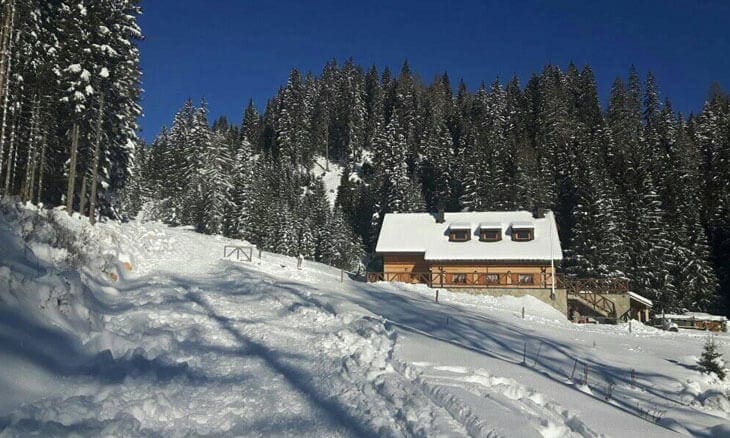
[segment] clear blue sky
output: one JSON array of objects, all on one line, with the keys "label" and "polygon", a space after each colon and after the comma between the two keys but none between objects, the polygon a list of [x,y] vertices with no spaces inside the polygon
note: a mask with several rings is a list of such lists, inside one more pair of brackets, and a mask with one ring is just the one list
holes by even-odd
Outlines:
[{"label": "clear blue sky", "polygon": [[291,67],[319,74],[324,64],[333,57],[341,61],[351,57],[361,65],[389,66],[397,72],[404,59],[428,82],[436,73],[448,71],[454,85],[462,77],[471,89],[497,78],[508,79],[516,72],[524,84],[532,72],[539,72],[548,62],[564,67],[571,61],[580,66],[589,63],[595,71],[604,102],[615,76],[625,76],[631,63],[636,66],[642,76],[650,69],[657,78],[663,97],[670,97],[675,108],[686,113],[700,110],[711,83],[717,80],[726,92],[730,89],[730,0],[655,1],[619,0],[608,2],[572,1],[432,1],[426,0],[362,1],[144,0],[140,24],[147,39],[141,44],[143,75],[143,138],[151,140],[162,125],[168,125],[174,113],[188,96],[196,101],[205,96],[213,118],[224,114],[237,123],[250,96],[260,109],[286,79]]}]

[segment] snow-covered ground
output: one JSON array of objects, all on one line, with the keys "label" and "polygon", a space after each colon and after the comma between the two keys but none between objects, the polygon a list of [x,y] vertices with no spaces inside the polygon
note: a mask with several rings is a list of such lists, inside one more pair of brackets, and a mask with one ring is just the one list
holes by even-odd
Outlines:
[{"label": "snow-covered ground", "polygon": [[322,156],[316,156],[314,163],[310,173],[322,179],[327,197],[331,207],[334,207],[336,200],[338,190],[341,180],[343,169],[341,165],[335,162],[330,162]]},{"label": "snow-covered ground", "polygon": [[[580,326],[571,324],[550,307],[530,298],[492,298],[440,291],[438,304],[432,289],[415,285],[361,283],[325,265],[306,262],[300,271],[294,259],[265,252],[249,263],[223,259],[223,245],[240,243],[154,223],[98,224],[95,228],[58,210],[44,215],[3,202],[0,211],[0,436],[54,435],[120,435],[399,436],[671,436],[677,433],[704,436],[730,436],[730,386],[698,372],[694,365],[707,335],[700,332],[665,333],[636,323],[613,326]],[[721,333],[716,340],[726,358],[730,357],[730,336]]]}]

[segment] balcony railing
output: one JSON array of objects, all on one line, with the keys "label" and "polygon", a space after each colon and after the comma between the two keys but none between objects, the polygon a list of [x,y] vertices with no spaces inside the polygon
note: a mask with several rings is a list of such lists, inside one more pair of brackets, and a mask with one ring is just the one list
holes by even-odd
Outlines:
[{"label": "balcony railing", "polygon": [[572,278],[561,275],[556,276],[558,287],[566,289],[570,293],[586,293],[586,292],[602,294],[625,293],[629,290],[629,280],[620,278]]},{"label": "balcony railing", "polygon": [[[432,272],[368,272],[366,278],[368,282],[382,281],[426,284],[432,287],[445,287],[454,288],[463,287],[468,288],[472,287],[485,288],[547,288],[551,287],[552,278],[550,273],[520,272],[497,273],[481,272],[472,272],[468,273],[460,272],[434,271]],[[558,283],[556,280],[556,288]]]}]

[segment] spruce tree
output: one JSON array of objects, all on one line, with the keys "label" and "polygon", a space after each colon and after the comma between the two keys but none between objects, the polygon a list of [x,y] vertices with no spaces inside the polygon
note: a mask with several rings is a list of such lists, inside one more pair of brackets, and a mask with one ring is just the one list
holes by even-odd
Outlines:
[{"label": "spruce tree", "polygon": [[713,336],[709,336],[706,341],[698,363],[703,373],[714,373],[720,380],[724,380],[727,374],[727,370],[725,366],[725,362],[723,359],[722,353],[717,350],[717,346]]}]

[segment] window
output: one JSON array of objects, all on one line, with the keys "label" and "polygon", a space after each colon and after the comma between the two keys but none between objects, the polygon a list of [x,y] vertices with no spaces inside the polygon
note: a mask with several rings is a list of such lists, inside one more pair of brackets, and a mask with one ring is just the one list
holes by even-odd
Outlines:
[{"label": "window", "polygon": [[467,274],[465,273],[459,273],[457,274],[453,274],[452,279],[453,283],[456,284],[466,284],[467,282]]},{"label": "window", "polygon": [[501,240],[501,229],[480,229],[480,241],[487,242],[495,242]]},{"label": "window", "polygon": [[522,285],[532,284],[534,283],[534,279],[533,274],[518,274],[518,283]]},{"label": "window", "polygon": [[533,233],[533,229],[529,228],[522,228],[518,229],[512,229],[512,241],[530,241],[534,239]]},{"label": "window", "polygon": [[462,242],[470,240],[470,230],[463,229],[458,229],[456,230],[451,230],[449,234],[449,240],[451,241]]},{"label": "window", "polygon": [[485,278],[486,284],[499,284],[499,274],[495,273],[493,274],[486,274]]}]

